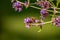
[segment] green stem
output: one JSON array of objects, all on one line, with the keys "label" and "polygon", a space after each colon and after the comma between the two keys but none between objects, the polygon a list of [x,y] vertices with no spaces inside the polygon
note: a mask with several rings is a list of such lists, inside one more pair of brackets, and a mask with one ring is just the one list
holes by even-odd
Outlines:
[{"label": "green stem", "polygon": [[34,6],[29,6],[36,9],[40,9],[38,10],[42,9]]},{"label": "green stem", "polygon": [[19,2],[24,5],[24,3],[19,1],[16,2]]},{"label": "green stem", "polygon": [[59,2],[57,2],[57,6],[55,7],[58,7]]},{"label": "green stem", "polygon": [[[54,7],[55,6],[53,2],[51,1],[49,1],[50,5]],[[51,2],[51,3],[50,4],[50,2]]]},{"label": "green stem", "polygon": [[[57,8],[56,6],[56,9],[60,9],[60,8]],[[53,9],[54,7],[50,7]]]},{"label": "green stem", "polygon": [[[30,7],[41,10],[42,9],[34,6],[30,6]],[[46,11],[53,12],[52,10],[48,10]]]},{"label": "green stem", "polygon": [[[29,6],[36,9],[39,9],[40,11],[41,8],[33,6]],[[55,11],[49,10],[46,11],[53,12]],[[56,8],[56,9],[60,9],[60,8]],[[56,13],[60,13],[60,12],[58,12]],[[51,8],[53,8],[52,6]]]},{"label": "green stem", "polygon": [[56,13],[56,8],[54,6],[54,12],[52,13],[54,13],[51,19],[52,20],[56,14],[57,12]]},{"label": "green stem", "polygon": [[[46,22],[40,23],[44,25],[45,24],[52,23],[52,21],[50,21]],[[33,25],[41,25],[39,24],[30,24]]]},{"label": "green stem", "polygon": [[30,4],[30,0],[28,0],[28,4]]},{"label": "green stem", "polygon": [[51,22],[53,21],[50,21],[42,23],[43,24],[53,23]]}]

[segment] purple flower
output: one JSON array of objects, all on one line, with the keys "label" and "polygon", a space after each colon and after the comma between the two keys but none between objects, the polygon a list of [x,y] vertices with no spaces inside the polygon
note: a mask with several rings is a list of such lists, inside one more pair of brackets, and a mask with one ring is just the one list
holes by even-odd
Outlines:
[{"label": "purple flower", "polygon": [[24,23],[28,23],[30,19],[29,17],[24,19]]},{"label": "purple flower", "polygon": [[40,12],[41,16],[46,17],[48,16],[48,14],[47,10],[43,9],[42,8]]},{"label": "purple flower", "polygon": [[30,18],[28,17],[29,18],[25,18],[24,21],[26,28],[30,29],[28,28],[30,28],[30,24],[29,21],[30,23]]},{"label": "purple flower", "polygon": [[50,4],[48,1],[44,1],[42,0],[40,4],[40,5],[42,8],[49,9],[51,5]]},{"label": "purple flower", "polygon": [[23,7],[21,3],[19,2],[14,2],[13,5],[13,9],[14,7],[15,11],[17,11],[21,12],[22,11],[22,7]]},{"label": "purple flower", "polygon": [[35,20],[36,23],[40,21],[39,20]]},{"label": "purple flower", "polygon": [[60,16],[53,18],[52,22],[53,24],[54,25],[55,25],[59,27],[60,27]]}]

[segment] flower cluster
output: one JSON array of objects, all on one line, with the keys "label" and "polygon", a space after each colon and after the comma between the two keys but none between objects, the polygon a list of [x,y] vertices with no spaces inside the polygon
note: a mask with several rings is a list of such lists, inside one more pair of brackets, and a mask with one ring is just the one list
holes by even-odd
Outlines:
[{"label": "flower cluster", "polygon": [[22,10],[23,5],[18,1],[15,2],[14,1],[12,5],[15,10],[16,11],[17,11],[21,12]]},{"label": "flower cluster", "polygon": [[[37,32],[40,32],[42,28],[42,26],[43,24],[52,23],[52,24],[57,26],[60,27],[60,16],[55,17],[56,12],[57,13],[60,13],[60,12],[59,12],[55,9],[60,9],[60,8],[58,8],[50,3],[49,1],[45,0],[40,0],[42,1],[37,0],[37,2],[29,4],[31,3],[29,2],[30,0],[24,2],[24,3],[17,0],[12,0],[11,3],[12,1],[12,5],[15,10],[16,11],[17,11],[21,12],[23,7],[23,4],[26,8],[30,7],[35,8],[40,10],[41,17],[40,15],[41,19],[41,21],[36,19],[35,17],[30,17],[24,18],[24,22],[27,29],[28,28],[29,30],[30,26],[35,26],[35,25],[40,27],[40,30]],[[54,13],[52,17],[53,18],[52,21],[45,22],[43,21],[45,18],[46,17],[49,15],[48,11],[51,12],[53,12]],[[30,4],[35,4],[39,6],[40,6],[40,8],[36,7]],[[52,11],[47,9],[52,8],[54,10]]]},{"label": "flower cluster", "polygon": [[41,22],[42,24],[42,22],[38,20],[33,17],[28,17],[24,19],[24,22],[27,28],[29,28],[31,25],[31,23],[33,27],[35,22],[36,23],[40,24],[36,26],[42,26]]},{"label": "flower cluster", "polygon": [[40,4],[42,8],[49,9],[51,5],[50,4],[48,1],[41,1],[41,4]]},{"label": "flower cluster", "polygon": [[46,0],[40,0],[42,1],[37,1],[36,5],[37,3],[40,7],[41,5],[41,11],[40,12],[42,20],[43,19],[48,16],[48,14],[47,10],[51,7],[50,3]]},{"label": "flower cluster", "polygon": [[12,5],[15,10],[16,11],[17,11],[21,12],[23,7],[23,4],[27,9],[29,5],[27,1],[24,1],[26,2],[22,4],[21,2],[17,0],[18,1],[12,0]]},{"label": "flower cluster", "polygon": [[45,9],[49,9],[51,6],[51,4],[46,0],[40,0],[42,1],[38,1],[35,3]]},{"label": "flower cluster", "polygon": [[55,25],[59,27],[60,27],[60,16],[56,16],[58,17],[53,18],[52,22],[54,26]]}]

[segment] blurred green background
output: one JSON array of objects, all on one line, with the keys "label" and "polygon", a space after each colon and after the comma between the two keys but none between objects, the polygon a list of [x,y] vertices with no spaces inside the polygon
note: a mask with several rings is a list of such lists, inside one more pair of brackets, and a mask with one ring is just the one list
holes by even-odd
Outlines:
[{"label": "blurred green background", "polygon": [[[24,6],[22,12],[15,11],[12,7],[12,5],[10,1],[12,0],[2,0],[0,1],[1,7],[0,6],[1,10],[1,20],[2,24],[1,22],[2,25],[0,31],[1,29],[1,36],[2,40],[60,40],[60,27],[57,27],[51,24],[52,23],[43,25],[42,31],[41,32],[37,32],[39,29],[39,27],[35,26],[34,27],[30,27],[30,29],[27,29],[24,24],[24,18],[33,16],[34,17],[35,17],[40,20],[40,15],[39,11],[41,11],[36,9],[29,7],[27,10]],[[51,20],[51,16],[50,15],[43,21],[50,21]],[[37,0],[31,0],[31,2],[35,2]],[[48,13],[52,15],[54,13],[50,12]],[[19,1],[23,2],[26,0],[21,0]],[[60,14],[56,14],[56,15],[60,15]],[[60,6],[60,5],[58,6],[59,8]],[[59,0],[58,1],[59,3]]]}]

